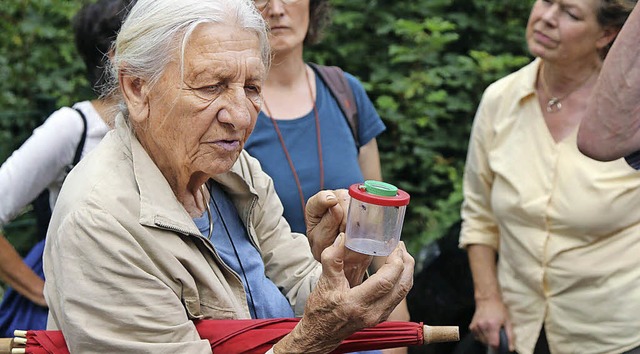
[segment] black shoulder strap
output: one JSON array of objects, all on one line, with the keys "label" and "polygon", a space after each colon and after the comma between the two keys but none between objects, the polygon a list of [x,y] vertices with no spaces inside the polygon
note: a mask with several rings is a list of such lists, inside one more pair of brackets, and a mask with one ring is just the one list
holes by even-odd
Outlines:
[{"label": "black shoulder strap", "polygon": [[74,108],[78,113],[82,119],[83,123],[83,132],[80,140],[77,146],[75,153],[74,158],[71,164],[67,166],[67,171],[69,171],[80,161],[82,154],[82,153],[86,139],[87,133],[87,121],[86,117],[80,109]]},{"label": "black shoulder strap", "polygon": [[329,90],[337,102],[342,112],[346,118],[358,150],[361,145],[359,140],[358,123],[358,117],[357,106],[353,92],[350,85],[343,72],[339,67],[333,66],[325,66],[312,63],[308,63],[311,67],[318,75],[327,86]]}]

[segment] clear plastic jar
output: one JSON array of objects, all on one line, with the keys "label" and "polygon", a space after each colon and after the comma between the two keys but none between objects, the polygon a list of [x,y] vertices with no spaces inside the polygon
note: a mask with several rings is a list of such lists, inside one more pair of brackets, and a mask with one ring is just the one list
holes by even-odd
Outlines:
[{"label": "clear plastic jar", "polygon": [[388,183],[369,180],[361,184],[354,184],[349,189],[351,200],[349,205],[346,229],[346,247],[357,252],[377,256],[387,256],[395,249],[400,239],[406,208],[410,199],[409,194]]}]

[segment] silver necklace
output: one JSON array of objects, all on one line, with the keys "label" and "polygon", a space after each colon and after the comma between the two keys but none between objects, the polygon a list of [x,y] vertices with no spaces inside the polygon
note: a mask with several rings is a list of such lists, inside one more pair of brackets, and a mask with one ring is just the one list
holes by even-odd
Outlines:
[{"label": "silver necklace", "polygon": [[544,93],[549,98],[547,102],[546,109],[547,113],[555,113],[560,111],[563,107],[562,100],[566,98],[577,90],[585,85],[588,80],[592,77],[595,71],[588,76],[581,82],[569,91],[560,97],[552,95],[546,83],[543,70],[544,62],[540,65],[540,79]]}]

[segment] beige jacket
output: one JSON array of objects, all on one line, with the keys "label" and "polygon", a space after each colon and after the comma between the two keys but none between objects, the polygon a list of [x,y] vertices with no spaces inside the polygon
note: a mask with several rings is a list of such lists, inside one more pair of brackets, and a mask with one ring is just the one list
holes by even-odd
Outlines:
[{"label": "beige jacket", "polygon": [[[191,319],[251,318],[240,277],[223,263],[211,245],[201,234],[186,211],[176,198],[164,177],[120,117],[116,129],[108,134],[94,152],[80,163],[67,178],[61,192],[52,218],[44,254],[44,268],[46,279],[45,295],[50,308],[48,328],[62,330],[72,353],[212,353],[208,343],[200,339]],[[320,275],[321,265],[312,258],[306,236],[292,233],[282,214],[283,208],[275,192],[271,179],[262,171],[258,162],[243,151],[238,160],[229,172],[215,177],[233,201],[255,245],[262,255],[267,275],[283,292],[298,315],[302,313],[305,301]]]}]

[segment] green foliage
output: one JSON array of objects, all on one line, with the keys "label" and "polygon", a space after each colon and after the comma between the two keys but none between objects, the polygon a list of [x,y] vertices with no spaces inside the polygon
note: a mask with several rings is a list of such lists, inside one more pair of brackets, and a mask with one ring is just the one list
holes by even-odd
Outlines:
[{"label": "green foliage", "polygon": [[[75,50],[70,24],[72,17],[82,5],[83,1],[51,0],[3,0],[0,10],[0,88],[0,161],[4,161],[56,107],[70,104],[79,99],[83,92],[88,92],[88,83],[84,76],[84,66]],[[26,235],[33,235],[35,228],[35,219],[28,207],[21,216],[5,227],[5,232],[9,240],[21,254],[25,254],[36,240]]]},{"label": "green foliage", "polygon": [[325,41],[306,53],[310,60],[341,66],[361,79],[387,126],[387,131],[378,138],[385,181],[395,184],[412,195],[405,222],[403,236],[414,255],[423,246],[445,234],[448,229],[460,219],[459,212],[462,196],[462,174],[470,128],[481,94],[488,84],[530,62],[524,42],[524,31],[531,3],[526,1],[446,0],[392,1],[334,0],[333,26],[328,29]]},{"label": "green foliage", "polygon": [[[450,226],[459,220],[459,210],[462,197],[461,182],[467,142],[474,113],[482,93],[488,84],[529,62],[524,39],[524,30],[532,1],[515,0],[330,0],[334,8],[333,21],[323,42],[307,51],[307,58],[316,62],[338,65],[360,78],[388,128],[379,140],[384,179],[409,192],[412,197],[408,210],[403,233],[414,254],[422,246],[443,235]],[[0,106],[0,162],[5,159],[53,109],[90,96],[83,65],[74,49],[70,25],[71,16],[88,0],[3,0],[0,9]]]},{"label": "green foliage", "polygon": [[55,107],[71,104],[77,97],[81,90],[87,86],[87,81],[83,76],[84,66],[76,53],[70,27],[71,18],[81,6],[81,1],[53,0],[3,0],[0,9],[0,51],[0,106],[3,110],[0,114],[0,162],[5,159]]}]

